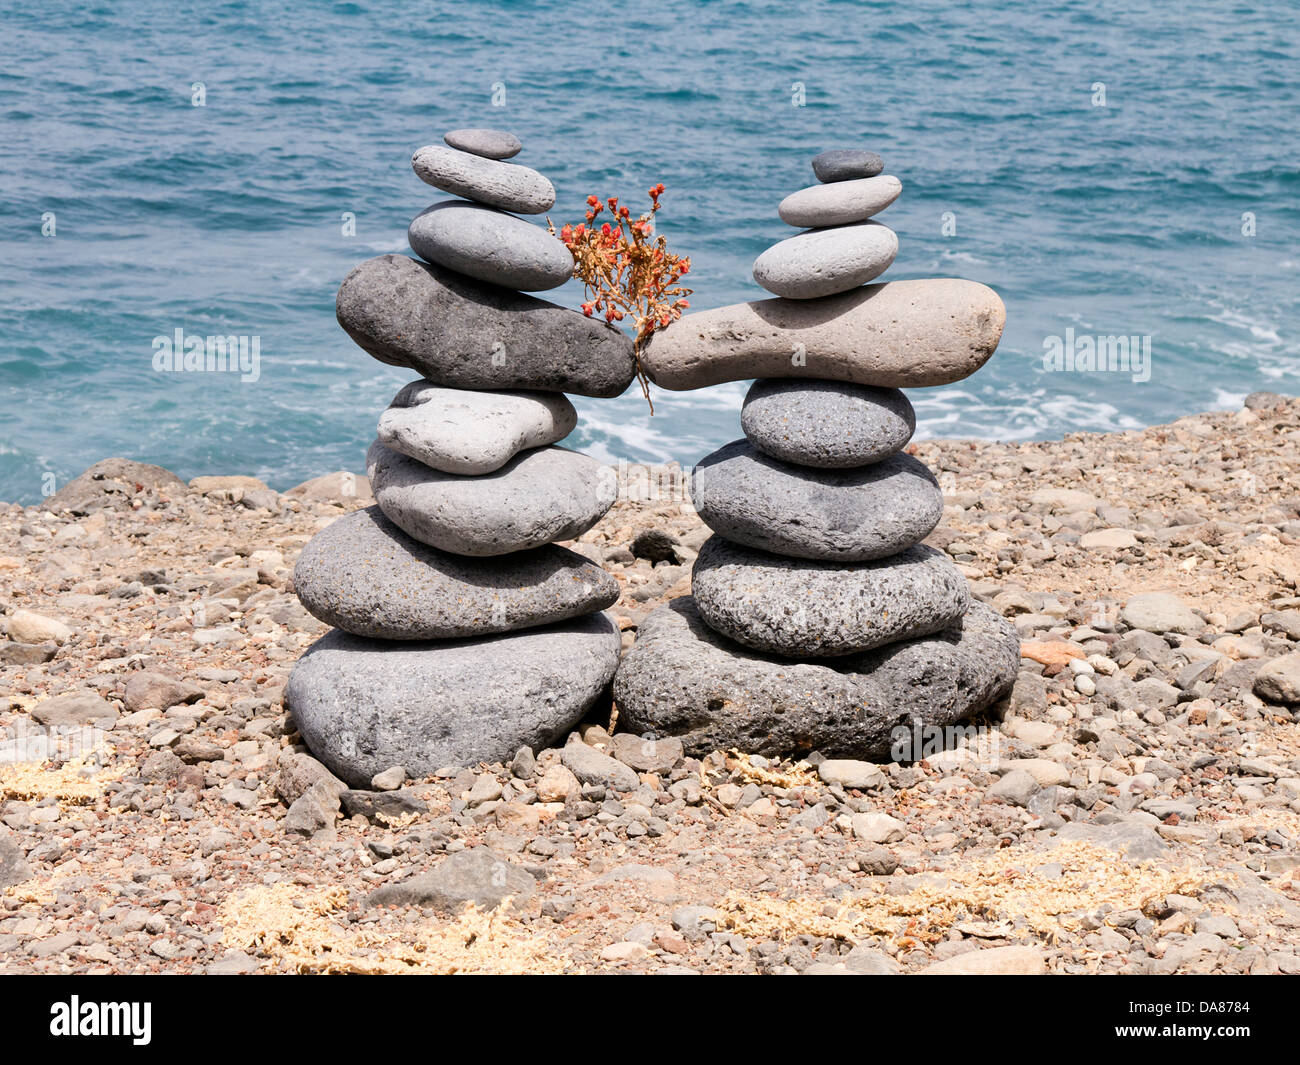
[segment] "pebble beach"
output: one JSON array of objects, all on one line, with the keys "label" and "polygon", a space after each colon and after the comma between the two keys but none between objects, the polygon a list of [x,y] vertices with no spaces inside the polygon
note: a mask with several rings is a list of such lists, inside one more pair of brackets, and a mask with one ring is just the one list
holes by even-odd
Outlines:
[{"label": "pebble beach", "polygon": [[[303,650],[328,631],[294,596],[293,564],[320,529],[373,503],[364,474],[334,473],[279,494],[249,476],[180,479],[160,468],[107,459],[39,505],[0,509],[0,567],[5,575],[0,722],[0,972],[555,971],[873,973],[1300,972],[1300,651],[1300,401],[1256,393],[1241,410],[1194,415],[1148,429],[1029,443],[918,441],[905,451],[933,470],[943,490],[942,518],[924,542],[965,576],[971,596],[1018,630],[1021,656],[1012,692],[914,759],[773,758],[739,747],[707,751],[621,729],[615,705],[599,699],[573,734],[542,750],[416,776],[383,773],[363,787],[342,787],[306,749],[283,703],[288,674]],[[608,609],[627,651],[653,611],[691,592],[691,566],[710,534],[686,497],[679,468],[622,467],[614,507],[566,548],[605,568],[619,596]]]}]

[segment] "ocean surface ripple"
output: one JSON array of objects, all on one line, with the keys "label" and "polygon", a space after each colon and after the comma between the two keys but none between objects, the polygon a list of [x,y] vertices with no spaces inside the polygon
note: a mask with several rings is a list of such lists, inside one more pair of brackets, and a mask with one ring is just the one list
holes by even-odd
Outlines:
[{"label": "ocean surface ripple", "polygon": [[[484,124],[514,130],[526,144],[520,161],[545,173],[557,187],[556,222],[580,219],[587,194],[618,195],[637,206],[655,181],[668,185],[659,224],[673,248],[692,257],[695,309],[764,296],[748,272],[755,254],[792,231],[775,216],[779,199],[813,180],[808,157],[829,145],[864,145],[880,151],[905,193],[881,218],[900,234],[901,250],[886,279],[960,275],[994,286],[1009,308],[1002,348],[970,381],[912,393],[921,435],[1020,439],[1138,427],[1232,404],[1257,387],[1295,392],[1300,365],[1300,151],[1300,6],[1290,3],[1028,2],[663,2],[656,4],[281,2],[78,4],[18,1],[0,13],[8,53],[0,81],[5,222],[0,237],[0,499],[29,503],[98,459],[117,454],[162,464],[182,474],[249,472],[279,489],[330,469],[358,469],[381,409],[412,374],[373,361],[334,322],[334,292],[349,268],[370,255],[406,251],[406,223],[437,196],[411,173],[410,152],[452,128]],[[743,383],[696,393],[658,393],[652,419],[635,385],[617,401],[578,400],[583,422],[569,443],[607,460],[695,460],[738,435]],[[155,372],[153,339],[176,333],[257,336],[260,375]],[[1048,371],[1044,345],[1069,335],[1150,337],[1150,373]],[[548,297],[576,307],[582,290],[573,282]]]}]

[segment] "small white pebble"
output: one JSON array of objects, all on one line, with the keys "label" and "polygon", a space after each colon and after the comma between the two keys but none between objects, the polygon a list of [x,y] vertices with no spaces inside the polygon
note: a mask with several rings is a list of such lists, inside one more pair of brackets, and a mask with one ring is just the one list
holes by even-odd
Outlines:
[{"label": "small white pebble", "polygon": [[1097,673],[1108,676],[1113,675],[1117,672],[1119,667],[1114,661],[1107,657],[1099,654],[1088,655],[1086,660],[1093,668]]}]

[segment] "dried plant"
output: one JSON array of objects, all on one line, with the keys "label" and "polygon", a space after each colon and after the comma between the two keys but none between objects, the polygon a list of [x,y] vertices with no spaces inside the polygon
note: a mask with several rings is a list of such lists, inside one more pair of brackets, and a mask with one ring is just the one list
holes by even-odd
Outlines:
[{"label": "dried plant", "polygon": [[[1050,945],[1064,934],[1079,935],[1084,914],[1147,910],[1170,893],[1198,895],[1217,879],[1206,870],[1189,864],[1171,868],[1152,861],[1134,863],[1091,841],[1071,840],[1045,851],[1023,844],[934,873],[930,880],[901,881],[888,877],[867,877],[851,899],[831,900],[821,893],[801,894],[789,899],[732,892],[717,904],[719,926],[750,939],[776,939],[785,943],[802,933],[851,943],[893,943],[907,951],[939,943],[955,929],[970,937],[1016,941],[1036,939]],[[1087,955],[1100,953],[1085,947]]]},{"label": "dried plant", "polygon": [[454,917],[359,924],[347,920],[350,897],[341,887],[309,890],[285,882],[267,886],[256,886],[238,895],[230,895],[216,911],[226,947],[264,955],[263,969],[322,974],[444,974],[467,973],[506,974],[557,974],[576,969],[562,946],[520,919],[505,899],[496,910],[483,910],[471,904]]},{"label": "dried plant", "polygon": [[[649,190],[651,210],[633,221],[629,208],[620,205],[616,196],[603,201],[593,195],[588,197],[585,223],[563,225],[558,235],[575,258],[574,275],[585,283],[587,299],[581,309],[590,318],[600,313],[611,326],[630,316],[634,327],[634,349],[637,376],[653,415],[649,383],[641,362],[642,350],[656,329],[662,329],[681,316],[692,290],[678,283],[690,270],[690,259],[669,253],[664,236],[654,236],[654,221],[665,187],[661,182]],[[607,207],[611,218],[597,227],[597,218]],[[547,219],[550,230],[554,236],[555,228]]]}]

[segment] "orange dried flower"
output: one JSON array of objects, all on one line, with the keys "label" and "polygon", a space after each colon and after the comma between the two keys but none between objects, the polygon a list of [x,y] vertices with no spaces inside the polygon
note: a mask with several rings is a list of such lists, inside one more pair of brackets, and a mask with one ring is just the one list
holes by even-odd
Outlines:
[{"label": "orange dried flower", "polygon": [[[654,215],[660,208],[659,200],[666,189],[660,182],[648,190],[652,209],[633,222],[629,208],[619,206],[618,197],[608,197],[604,203],[594,195],[587,196],[586,224],[564,225],[558,235],[574,256],[574,275],[585,283],[587,299],[580,307],[589,318],[602,311],[606,322],[612,325],[631,314],[634,326],[634,348],[637,375],[653,415],[648,379],[641,364],[641,353],[654,332],[674,322],[690,304],[685,298],[693,292],[677,282],[690,271],[690,260],[668,252],[665,237],[654,237]],[[607,205],[613,220],[602,224],[598,230],[590,226]],[[548,219],[549,231],[555,236],[555,229]]]}]

